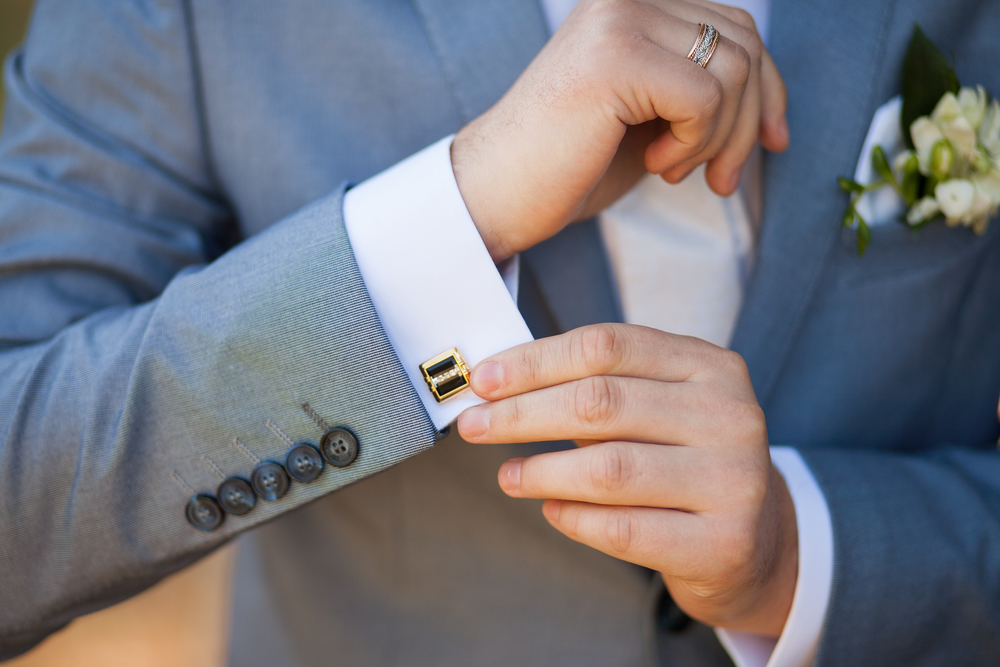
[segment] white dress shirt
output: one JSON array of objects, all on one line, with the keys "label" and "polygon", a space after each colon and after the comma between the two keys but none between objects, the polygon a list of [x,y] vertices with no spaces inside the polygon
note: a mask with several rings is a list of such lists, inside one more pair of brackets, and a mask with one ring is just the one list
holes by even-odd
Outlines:
[{"label": "white dress shirt", "polygon": [[[419,364],[453,346],[458,346],[471,367],[489,355],[532,338],[516,307],[517,261],[495,268],[461,198],[450,163],[451,136],[446,138],[348,191],[344,204],[345,225],[361,272],[386,333],[435,425],[442,430],[465,408],[481,401],[469,391],[439,405],[433,398],[420,373]],[[617,282],[625,321],[698,337],[727,346],[740,309],[753,258],[756,229],[742,194],[721,199],[704,184],[703,169],[674,187],[651,174],[599,219]],[[791,611],[780,639],[718,629],[718,637],[739,667],[799,667],[810,663],[821,633],[832,582],[833,538],[828,506],[812,474],[794,448],[772,447],[772,460],[785,479],[795,506],[799,538],[799,573]],[[542,0],[542,10],[554,33],[578,0]],[[769,0],[730,0],[752,13],[763,36],[767,33]],[[444,306],[462,314],[459,318],[440,316],[442,293],[448,298]],[[442,247],[448,249],[447,259],[440,256]],[[460,278],[450,280],[436,271]]]}]

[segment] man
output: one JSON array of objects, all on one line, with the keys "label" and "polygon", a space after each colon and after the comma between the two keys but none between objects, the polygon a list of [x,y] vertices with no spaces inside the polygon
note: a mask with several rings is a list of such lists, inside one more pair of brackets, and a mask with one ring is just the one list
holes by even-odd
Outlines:
[{"label": "man", "polygon": [[[455,345],[473,365],[472,390],[497,402],[462,414],[458,431],[482,443],[567,438],[615,442],[503,464],[501,483],[511,496],[552,497],[545,516],[572,537],[662,572],[679,606],[721,629],[736,653],[756,640],[778,659],[795,640],[793,595],[807,585],[803,513],[770,460],[758,400],[772,441],[797,445],[833,519],[832,586],[811,613],[823,629],[818,660],[833,663],[983,662],[997,654],[992,542],[998,533],[994,404],[1000,385],[997,232],[978,238],[935,226],[914,242],[905,228],[880,227],[863,261],[841,240],[835,176],[853,169],[873,109],[897,92],[898,65],[914,19],[955,52],[961,78],[999,89],[990,64],[997,8],[972,1],[962,8],[872,2],[773,8],[769,44],[789,86],[793,148],[767,160],[765,210],[754,270],[731,343],[750,369],[712,346],[645,329],[587,329],[502,353],[527,338],[498,273],[478,281],[482,268],[523,250],[517,301],[536,337],[616,318],[609,275],[594,223],[566,224],[602,210],[637,180],[641,165],[675,182],[707,159],[706,178],[717,194],[729,194],[759,132],[766,148],[783,149],[780,85],[747,17],[707,3],[585,3],[549,42],[538,4],[418,2],[407,3],[41,3],[26,49],[7,68],[11,102],[3,144],[3,440],[4,647],[16,653],[79,613],[129,595],[241,532],[285,513],[256,534],[241,568],[234,611],[234,663],[424,664],[705,662],[725,658],[704,626],[684,625],[657,575],[560,538],[525,501],[504,500],[492,477],[507,458],[563,447],[515,444],[492,450],[449,440],[427,451],[443,427],[474,401],[469,390],[438,405],[421,377],[420,363]],[[656,474],[633,486],[566,484],[609,451]],[[711,23],[725,39],[704,70],[686,60],[699,23]],[[641,534],[588,531],[587,512],[618,512],[629,506]],[[444,161],[455,182],[418,178]],[[678,511],[702,521],[700,530],[677,530]],[[454,142],[405,158],[462,127]],[[268,578],[261,589],[243,574],[258,567]],[[469,233],[482,239],[478,257],[467,254]],[[215,260],[238,236],[255,236]],[[362,183],[342,197],[342,182]]]}]

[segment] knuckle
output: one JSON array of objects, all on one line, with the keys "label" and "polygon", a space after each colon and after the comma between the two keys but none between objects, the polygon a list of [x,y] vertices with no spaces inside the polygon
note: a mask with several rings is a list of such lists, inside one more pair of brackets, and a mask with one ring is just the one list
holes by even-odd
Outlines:
[{"label": "knuckle", "polygon": [[572,396],[572,409],[581,423],[593,429],[597,428],[610,422],[617,412],[616,408],[617,398],[610,378],[603,376],[593,376],[578,382]]},{"label": "knuckle", "polygon": [[617,508],[608,512],[605,520],[603,541],[608,551],[614,554],[627,554],[636,540],[637,524],[633,511],[627,508]]},{"label": "knuckle", "polygon": [[755,30],[743,29],[740,35],[740,44],[747,52],[753,63],[757,63],[759,60],[763,51],[763,45],[758,34]]},{"label": "knuckle", "polygon": [[725,372],[740,379],[749,381],[749,373],[748,368],[744,359],[739,353],[723,348],[716,348],[720,355],[720,364]]},{"label": "knuckle", "polygon": [[522,378],[530,386],[537,386],[542,381],[544,373],[542,359],[535,345],[527,345],[519,348],[515,359],[515,363]]},{"label": "knuckle", "polygon": [[756,34],[757,30],[756,23],[752,15],[745,9],[737,7],[726,7],[725,9],[727,18],[745,28],[752,29]]},{"label": "knuckle", "polygon": [[634,475],[634,460],[626,446],[619,443],[610,443],[594,449],[595,454],[591,461],[590,470],[591,483],[596,490],[612,496],[619,494],[629,486]]},{"label": "knuckle", "polygon": [[629,0],[595,0],[586,6],[583,13],[590,36],[607,45],[619,45],[633,41],[636,33],[629,20]]},{"label": "knuckle", "polygon": [[763,411],[755,400],[736,399],[726,402],[724,419],[731,437],[739,444],[755,444],[766,441],[767,437],[766,425]]},{"label": "knuckle", "polygon": [[578,353],[583,362],[585,370],[591,374],[602,374],[610,372],[618,366],[624,354],[624,344],[623,337],[617,326],[610,324],[599,324],[580,329],[578,339]]},{"label": "knuckle", "polygon": [[756,532],[755,527],[750,523],[736,518],[725,523],[720,529],[718,537],[719,543],[717,552],[723,560],[722,564],[725,569],[732,572],[744,570],[748,564],[754,562],[757,548]]},{"label": "knuckle", "polygon": [[745,85],[748,81],[752,66],[752,57],[743,45],[736,43],[733,47],[732,57],[729,76],[734,83],[740,86]]},{"label": "knuckle", "polygon": [[490,411],[490,432],[494,437],[515,432],[522,422],[523,416],[522,396],[518,395],[493,404]]},{"label": "knuckle", "polygon": [[724,90],[723,86],[719,80],[713,77],[709,81],[703,92],[703,106],[705,114],[710,117],[717,115],[721,108],[724,97]]}]

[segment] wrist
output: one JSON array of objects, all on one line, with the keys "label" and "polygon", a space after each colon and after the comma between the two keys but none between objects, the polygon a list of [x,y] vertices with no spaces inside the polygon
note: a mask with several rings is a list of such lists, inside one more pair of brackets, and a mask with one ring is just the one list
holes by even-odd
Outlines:
[{"label": "wrist", "polygon": [[481,161],[476,158],[482,153],[484,141],[477,132],[475,121],[462,129],[454,138],[451,148],[451,160],[453,172],[461,195],[468,211],[493,261],[499,263],[517,253],[504,238],[500,230],[499,220],[503,217],[496,214],[494,202],[498,185],[495,178],[483,173]]},{"label": "wrist", "polygon": [[798,533],[794,503],[783,476],[772,464],[770,485],[774,498],[773,510],[775,517],[773,533],[776,543],[773,565],[755,600],[743,618],[730,627],[734,629],[777,638],[782,634],[792,606],[798,578]]}]

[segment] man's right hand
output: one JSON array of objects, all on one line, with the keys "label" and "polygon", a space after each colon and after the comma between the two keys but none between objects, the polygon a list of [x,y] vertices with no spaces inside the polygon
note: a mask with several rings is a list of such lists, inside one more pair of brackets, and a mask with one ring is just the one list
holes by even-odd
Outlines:
[{"label": "man's right hand", "polygon": [[[706,180],[719,195],[730,195],[738,186],[741,169],[758,139],[770,151],[783,151],[788,145],[785,86],[748,13],[705,0],[583,0],[503,98],[457,134],[452,146],[452,162],[462,197],[494,261],[500,261],[556,234],[569,223],[596,214],[627,192],[646,171],[659,174],[669,183],[679,182],[700,164],[707,161]],[[686,58],[699,32],[699,23],[712,23],[722,36],[711,62],[704,69]]]}]

